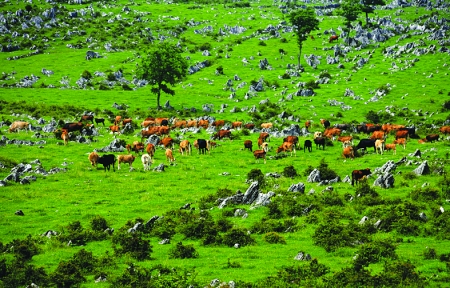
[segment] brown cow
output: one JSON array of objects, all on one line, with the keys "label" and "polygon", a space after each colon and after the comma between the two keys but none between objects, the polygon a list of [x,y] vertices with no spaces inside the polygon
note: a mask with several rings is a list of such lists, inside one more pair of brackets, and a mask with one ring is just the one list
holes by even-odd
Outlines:
[{"label": "brown cow", "polygon": [[400,138],[395,140],[394,140],[393,144],[395,144],[402,145],[404,150],[405,148],[406,150],[406,138]]},{"label": "brown cow", "polygon": [[387,135],[386,136],[385,132],[381,131],[374,131],[371,137],[369,138],[373,140],[378,139],[384,140],[385,139]]},{"label": "brown cow", "polygon": [[113,126],[109,126],[111,133],[114,133],[112,134],[116,133],[120,134],[120,127],[116,125],[111,125]]},{"label": "brown cow", "polygon": [[156,124],[156,125],[161,126],[167,126],[168,124],[168,118],[164,118],[160,117],[161,118],[155,118],[154,120]]},{"label": "brown cow", "polygon": [[350,143],[350,145],[353,145],[353,137],[351,136],[341,136],[336,139],[340,142],[342,142],[344,147],[346,147],[347,144]]},{"label": "brown cow", "polygon": [[324,119],[320,119],[320,121],[322,125],[325,129],[329,128],[331,124],[330,123],[328,120]]},{"label": "brown cow", "polygon": [[115,117],[114,124],[115,125],[117,125],[121,122],[122,116],[118,115]]},{"label": "brown cow", "polygon": [[244,143],[244,150],[246,149],[250,149],[248,150],[252,151],[252,141],[250,140],[245,140]]},{"label": "brown cow", "polygon": [[248,123],[244,125],[244,128],[249,129],[249,130],[254,129],[255,125],[256,124],[250,123]]},{"label": "brown cow", "polygon": [[393,151],[393,155],[396,155],[396,144],[394,144],[387,143],[384,148],[386,151],[391,150]]},{"label": "brown cow", "polygon": [[169,163],[171,163],[175,161],[175,159],[173,155],[173,153],[171,149],[166,149],[165,154],[167,159]]},{"label": "brown cow", "polygon": [[156,134],[160,136],[166,135],[169,136],[170,132],[170,128],[166,126],[161,126],[156,128],[159,128]]},{"label": "brown cow", "polygon": [[118,170],[120,170],[120,164],[123,163],[128,163],[130,167],[131,168],[132,168],[132,164],[134,161],[136,157],[133,155],[118,155]]},{"label": "brown cow", "polygon": [[93,167],[96,167],[98,162],[99,156],[96,152],[91,152],[88,156],[88,158],[90,162]]},{"label": "brown cow", "polygon": [[438,141],[439,139],[439,134],[429,134],[431,135],[427,135],[425,139],[426,139],[426,142],[431,142]]},{"label": "brown cow", "polygon": [[329,43],[333,43],[331,42],[336,41],[339,39],[339,36],[337,35],[331,35],[329,39]]},{"label": "brown cow", "polygon": [[141,130],[141,132],[142,138],[146,138],[152,135],[160,133],[159,132],[160,127],[158,126],[154,126],[156,127],[150,127],[146,130]]},{"label": "brown cow", "polygon": [[164,146],[164,148],[172,147],[171,148],[173,149],[174,144],[174,140],[173,139],[169,137],[164,137],[166,138],[161,139],[160,144]]},{"label": "brown cow", "polygon": [[343,149],[343,157],[345,158],[349,158],[353,159],[354,157],[354,151],[352,146],[348,146]]},{"label": "brown cow", "polygon": [[84,125],[83,124],[82,122],[71,122],[69,123],[65,123],[62,128],[66,130],[67,130],[67,132],[79,131],[81,134]]},{"label": "brown cow", "polygon": [[9,132],[15,132],[23,129],[27,130],[27,129],[29,126],[29,122],[21,121],[15,121],[10,125]]},{"label": "brown cow", "polygon": [[155,121],[153,120],[145,120],[141,123],[141,127],[145,128],[150,126],[154,126],[155,125]]},{"label": "brown cow", "polygon": [[311,120],[307,120],[305,123],[305,127],[308,132],[309,130],[309,129],[311,126]]},{"label": "brown cow", "polygon": [[408,138],[409,132],[408,134],[408,130],[399,130],[401,131],[396,131],[395,139],[398,140],[396,139],[404,138],[404,139]]},{"label": "brown cow", "polygon": [[64,145],[67,145],[68,143],[69,138],[69,134],[68,134],[67,130],[63,129],[62,131],[61,138],[64,142]]},{"label": "brown cow", "polygon": [[92,115],[82,115],[80,120],[78,121],[80,122],[87,121],[91,121],[93,125],[94,121],[94,116]]},{"label": "brown cow", "polygon": [[356,181],[357,184],[359,180],[360,182],[362,178],[363,179],[367,176],[371,174],[371,172],[369,168],[365,168],[367,169],[359,170],[353,170],[352,175],[352,187]]},{"label": "brown cow", "polygon": [[151,158],[153,158],[155,153],[155,147],[152,143],[148,143],[146,148],[146,152],[148,153]]},{"label": "brown cow", "polygon": [[175,120],[173,123],[172,127],[171,127],[172,129],[179,128],[183,128],[187,127],[187,121],[185,120]]},{"label": "brown cow", "polygon": [[187,122],[187,126],[188,128],[193,127],[197,127],[197,121],[195,120],[190,120]]},{"label": "brown cow", "polygon": [[225,120],[216,120],[210,125],[216,127],[221,127],[225,125]]},{"label": "brown cow", "polygon": [[449,134],[450,134],[450,126],[443,126],[440,128],[440,132],[446,135]]},{"label": "brown cow", "polygon": [[334,137],[335,136],[339,136],[341,133],[341,129],[335,128],[328,128],[324,131],[323,136],[324,136],[330,139]]},{"label": "brown cow", "polygon": [[259,134],[259,138],[262,139],[263,142],[268,141],[270,142],[269,135],[270,137],[270,134],[266,132],[262,132]]},{"label": "brown cow", "polygon": [[132,149],[136,154],[140,154],[141,150],[142,152],[144,151],[144,147],[145,147],[143,143],[138,141],[134,141],[132,145]]},{"label": "brown cow", "polygon": [[212,136],[212,139],[217,139],[221,140],[223,138],[229,138],[231,141],[232,139],[231,131],[227,130],[219,130],[217,133]]},{"label": "brown cow", "polygon": [[207,129],[209,125],[209,121],[207,120],[202,120],[204,119],[200,120],[197,123],[197,127],[201,127],[205,129]]},{"label": "brown cow", "polygon": [[240,121],[234,121],[236,122],[232,122],[232,128],[234,129],[238,129],[242,128],[242,122]]},{"label": "brown cow", "polygon": [[283,141],[283,142],[287,142],[295,144],[293,145],[297,147],[298,147],[298,136],[288,136],[284,138]]},{"label": "brown cow", "polygon": [[180,146],[179,150],[182,155],[184,155],[184,152],[186,152],[186,155],[191,155],[191,145],[189,141],[188,140],[184,140],[180,142]]},{"label": "brown cow", "polygon": [[283,144],[277,148],[277,152],[275,153],[286,152],[291,152],[291,158],[293,153],[296,155],[296,153],[295,144],[290,142],[283,142]]},{"label": "brown cow", "polygon": [[129,123],[130,124],[132,124],[132,118],[125,118],[127,119],[123,119],[122,124],[124,126]]}]

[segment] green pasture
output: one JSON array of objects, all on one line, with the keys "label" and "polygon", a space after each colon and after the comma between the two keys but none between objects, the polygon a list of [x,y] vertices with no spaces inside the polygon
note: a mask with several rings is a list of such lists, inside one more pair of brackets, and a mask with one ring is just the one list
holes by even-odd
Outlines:
[{"label": "green pasture", "polygon": [[[450,149],[448,137],[440,133],[440,142],[419,144],[417,140],[438,131],[449,119],[449,54],[435,51],[419,56],[403,53],[395,59],[382,56],[386,48],[413,42],[424,48],[439,44],[423,35],[411,35],[401,41],[399,34],[385,42],[371,45],[359,51],[354,49],[341,59],[344,68],[326,64],[326,56],[334,54],[324,30],[343,28],[343,20],[335,16],[320,16],[320,30],[312,32],[316,40],[308,39],[303,46],[301,62],[305,70],[300,76],[283,79],[288,64],[296,64],[298,50],[294,33],[281,33],[279,38],[263,31],[270,24],[274,26],[289,19],[270,1],[249,2],[249,7],[240,8],[229,3],[211,4],[107,1],[91,3],[99,16],[70,19],[61,28],[40,31],[37,42],[44,53],[13,60],[7,58],[25,55],[31,51],[29,47],[13,52],[0,52],[0,121],[26,120],[37,126],[36,119],[77,121],[85,110],[106,119],[106,126],[96,126],[100,133],[87,144],[70,141],[67,146],[52,133],[42,133],[44,138],[33,138],[33,132],[8,133],[8,125],[0,126],[0,138],[36,141],[44,140],[46,144],[29,146],[15,144],[0,146],[0,179],[4,179],[15,165],[40,159],[43,169],[64,168],[68,171],[46,176],[36,175],[37,180],[29,185],[9,182],[0,189],[0,263],[12,263],[15,253],[2,249],[15,240],[25,239],[29,235],[36,240],[41,251],[27,262],[52,274],[61,262],[67,261],[83,248],[97,257],[111,257],[110,264],[83,275],[87,279],[80,287],[108,287],[123,274],[131,264],[146,268],[161,265],[195,273],[195,282],[204,287],[214,280],[244,282],[270,285],[263,281],[285,267],[310,265],[293,259],[299,251],[306,252],[330,269],[325,276],[298,286],[321,286],[354,263],[354,257],[365,243],[344,246],[330,251],[315,243],[314,237],[323,223],[337,221],[343,225],[357,225],[364,215],[372,221],[411,211],[424,212],[430,220],[421,222],[415,214],[389,231],[380,230],[368,235],[370,241],[389,241],[396,246],[397,261],[411,263],[421,279],[416,286],[447,287],[450,263],[438,259],[450,253],[448,222],[449,201],[447,169]],[[232,130],[233,140],[220,140],[210,154],[199,155],[195,148],[191,156],[181,156],[175,144],[175,165],[168,164],[162,147],[157,148],[152,168],[164,162],[165,172],[144,171],[139,155],[134,162],[132,172],[126,163],[114,172],[90,165],[87,154],[109,144],[115,137],[109,133],[110,114],[132,117],[136,130],[130,134],[116,136],[129,144],[139,139],[139,123],[148,116],[187,119],[208,115],[218,119],[256,123],[271,122],[280,130],[294,124],[303,128],[305,120],[312,120],[312,131],[324,131],[319,119],[329,119],[331,124],[373,122],[374,116],[382,123],[416,125],[418,137],[407,141],[406,150],[397,145],[397,153],[376,154],[371,149],[352,160],[343,158],[341,142],[331,141],[323,150],[303,151],[303,142],[313,136],[300,137],[300,147],[295,156],[276,157],[276,149],[284,140],[271,136],[266,164],[255,160],[252,153],[243,149],[243,140],[251,140],[256,151],[258,134],[243,130]],[[251,231],[266,221],[294,221],[296,229],[290,232],[279,232],[287,244],[273,244],[266,242],[265,233],[250,233],[256,243],[237,249],[223,245],[203,245],[201,239],[188,238],[178,229],[168,245],[159,245],[160,237],[148,234],[144,236],[152,246],[149,260],[139,261],[129,255],[115,255],[111,236],[79,246],[40,236],[48,230],[67,233],[69,224],[78,221],[86,231],[95,217],[103,217],[117,235],[122,227],[130,228],[140,219],[146,221],[155,215],[168,217],[187,203],[191,203],[193,216],[206,211],[215,222],[226,217],[234,227]],[[100,90],[109,74],[121,70],[126,80],[131,82],[151,42],[150,36],[168,36],[173,43],[180,41],[190,66],[208,60],[209,66],[191,75],[175,87],[175,96],[162,95],[161,104],[169,100],[174,110],[155,110],[156,100],[149,87],[138,88],[129,82],[130,92],[117,82],[110,90]],[[359,188],[343,182],[332,184],[333,192],[323,190],[327,187],[307,182],[306,170],[325,163],[343,179],[356,169],[380,167],[389,160],[398,161],[404,157],[412,161],[411,165],[400,164],[394,172],[395,184],[390,190],[371,186],[376,176],[368,178],[368,185],[379,195],[370,200],[358,198]],[[252,208],[247,205],[230,205],[223,209],[204,199],[215,198],[222,191],[245,193],[248,187],[247,174],[255,168],[263,173],[282,173],[287,166],[293,166],[298,173],[296,177],[266,178],[267,185],[261,189],[263,193],[274,192],[273,206]],[[421,17],[422,23],[436,11],[439,18],[448,18],[448,12],[407,7],[400,10],[376,10],[377,17],[391,16],[392,21],[413,21]],[[329,84],[320,84],[312,97],[293,96],[291,101],[286,96],[298,90],[298,82],[314,82],[324,73],[330,73]],[[173,259],[168,256],[178,242],[193,245],[200,257],[193,259]],[[202,129],[199,134],[171,131],[171,137],[193,141],[200,138],[208,139],[212,136]],[[365,267],[372,276],[379,273],[395,259],[384,258]],[[264,78],[265,90],[248,99],[244,98],[252,82]],[[302,207],[314,203],[314,209],[307,215],[287,215],[292,203]],[[247,28],[243,34],[220,36],[217,29],[235,25]],[[41,78],[30,88],[16,88],[18,80],[33,74]],[[411,172],[425,159],[431,167],[431,175],[415,176]],[[321,55],[321,64],[315,69],[307,65],[303,55]],[[86,70],[93,75],[86,89],[80,89],[76,82]],[[11,4],[0,3],[1,12],[25,9],[26,3]],[[376,102],[367,102],[380,87],[390,87],[389,92]],[[286,192],[290,186],[300,182],[306,184],[305,194]],[[90,5],[58,5],[61,13],[83,9]],[[51,5],[42,1],[32,5],[35,12],[50,9]],[[273,70],[260,70],[257,63],[266,57]],[[25,43],[8,35],[0,37],[0,43]],[[247,218],[229,216],[239,207],[249,213]],[[98,52],[103,58],[85,60],[87,50]],[[94,283],[99,270],[107,276],[108,282]],[[199,35],[193,31],[212,25],[213,32]],[[230,89],[224,89],[230,78],[237,97],[230,99]],[[328,99],[343,102],[349,109],[329,105]],[[284,111],[299,121],[280,119],[277,115]],[[370,59],[361,69],[355,66],[360,57]],[[353,135],[355,144],[368,135],[347,132]],[[351,89],[359,100],[344,96],[346,88]],[[129,105],[125,111],[112,108],[113,103]],[[63,39],[69,30],[86,32]],[[211,104],[213,113],[202,112],[203,104]],[[282,210],[281,218],[274,218],[274,206]],[[409,155],[418,149],[423,153],[421,159]],[[54,71],[48,78],[40,72],[43,68]],[[112,43],[115,51],[107,52],[104,43]],[[80,49],[67,49],[67,44],[80,44]],[[425,257],[430,248],[436,252],[436,257]],[[389,134],[386,143],[394,142],[394,134]],[[190,20],[201,23],[193,27],[186,24]],[[207,46],[212,56],[201,55]],[[89,36],[95,40],[90,47],[86,40]],[[25,212],[23,218],[14,214],[18,210]],[[116,15],[122,15],[112,23],[106,23]],[[35,27],[22,32],[37,33]],[[129,7],[132,12],[124,13],[123,6]],[[223,74],[215,74],[217,68],[223,68]],[[237,85],[245,81],[244,87],[237,90]],[[60,82],[67,78],[69,88]],[[110,13],[110,17],[99,17],[102,13]],[[442,215],[438,213],[440,206],[446,211]],[[248,113],[253,105],[258,112]],[[391,69],[393,61],[400,69]],[[98,70],[106,76],[94,76]],[[226,113],[218,113],[224,104]],[[266,98],[270,104],[259,105]],[[228,112],[236,106],[239,112]],[[0,264],[0,277],[5,274]],[[359,20],[366,22],[362,12]],[[243,65],[244,56],[250,63]]]}]

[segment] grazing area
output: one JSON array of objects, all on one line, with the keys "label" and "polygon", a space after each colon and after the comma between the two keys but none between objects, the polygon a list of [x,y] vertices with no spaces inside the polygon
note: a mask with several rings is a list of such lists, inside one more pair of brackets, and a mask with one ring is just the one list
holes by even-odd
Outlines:
[{"label": "grazing area", "polygon": [[[313,0],[309,1],[122,1],[64,0],[0,1],[0,287],[84,287],[364,287],[379,286],[446,287],[450,281],[450,181],[447,170],[450,164],[450,10],[448,1],[432,0],[371,1],[373,7],[346,1]],[[306,15],[310,25],[299,27],[291,23],[302,23]]]}]

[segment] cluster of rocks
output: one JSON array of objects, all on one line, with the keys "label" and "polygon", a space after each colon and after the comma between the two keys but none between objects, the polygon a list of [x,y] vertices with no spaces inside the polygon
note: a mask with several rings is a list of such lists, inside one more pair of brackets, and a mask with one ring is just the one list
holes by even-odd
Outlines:
[{"label": "cluster of rocks", "polygon": [[[43,168],[41,163],[39,159],[37,159],[26,164],[20,163],[15,166],[10,170],[10,174],[6,176],[3,180],[0,180],[0,186],[6,186],[8,182],[12,182],[19,183],[23,185],[25,184],[29,184],[37,179],[36,175],[40,175],[45,176],[62,172],[66,172],[67,170],[66,168],[62,168],[56,167],[49,170],[48,171]],[[0,162],[0,166],[3,170],[5,166]]]}]

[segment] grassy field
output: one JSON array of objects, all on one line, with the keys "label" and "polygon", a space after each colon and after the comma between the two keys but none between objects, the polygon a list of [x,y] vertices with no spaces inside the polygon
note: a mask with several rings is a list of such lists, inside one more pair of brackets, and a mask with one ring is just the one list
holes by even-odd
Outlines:
[{"label": "grassy field", "polygon": [[[295,284],[301,286],[332,286],[341,273],[354,269],[356,254],[362,255],[368,244],[386,241],[395,246],[396,257],[385,256],[364,265],[367,274],[374,276],[383,274],[387,266],[398,262],[411,264],[419,278],[415,283],[407,272],[402,285],[446,287],[449,279],[450,234],[448,221],[449,197],[446,171],[449,163],[449,141],[442,133],[438,142],[419,144],[418,140],[448,124],[449,83],[448,72],[449,54],[435,51],[418,56],[407,52],[395,58],[385,56],[386,49],[414,42],[422,49],[441,43],[408,30],[409,37],[402,39],[399,34],[384,42],[371,44],[362,50],[353,49],[339,59],[344,68],[326,64],[326,56],[334,54],[324,30],[343,28],[343,19],[335,16],[320,16],[320,31],[311,32],[316,40],[307,39],[302,54],[322,56],[316,69],[307,65],[302,55],[301,62],[305,69],[301,76],[282,79],[288,64],[297,64],[297,49],[294,35],[278,29],[280,36],[264,31],[269,25],[275,26],[288,20],[276,4],[269,1],[249,2],[249,8],[231,4],[178,4],[118,2],[105,2],[91,2],[97,17],[66,18],[70,11],[88,10],[88,5],[58,5],[59,29],[26,29],[20,33],[37,33],[36,44],[44,53],[15,60],[7,59],[32,52],[23,39],[3,35],[0,43],[18,43],[23,49],[1,53],[0,108],[1,121],[27,120],[37,127],[37,119],[76,121],[85,110],[107,119],[106,127],[96,126],[100,134],[87,143],[69,142],[67,147],[51,133],[42,133],[44,138],[33,138],[33,132],[8,133],[8,125],[0,126],[0,138],[46,142],[33,146],[12,144],[0,146],[0,179],[7,177],[15,165],[39,159],[44,169],[63,168],[67,171],[45,176],[35,174],[36,180],[27,185],[11,182],[0,188],[0,286],[23,287],[32,283],[7,282],[8,275],[23,275],[8,270],[18,253],[11,246],[30,235],[40,251],[22,263],[42,268],[54,280],[63,263],[84,249],[105,260],[90,271],[79,272],[87,279],[80,282],[82,287],[107,287],[118,284],[131,264],[150,270],[157,265],[189,271],[186,282],[172,280],[181,287],[188,282],[204,287],[214,279],[239,282],[237,286],[279,286],[266,279],[271,275],[283,281],[289,277],[280,272],[287,267],[306,267],[308,262],[293,260],[299,251],[308,253],[328,268],[327,273]],[[162,163],[166,164],[165,172],[144,172],[140,160],[136,159],[131,172],[126,164],[114,172],[92,167],[87,154],[108,144],[115,138],[109,133],[110,115],[130,116],[136,124],[134,133],[117,136],[128,144],[140,139],[138,123],[148,116],[187,119],[208,116],[228,121],[273,122],[275,132],[296,123],[303,129],[305,120],[313,120],[312,131],[324,131],[319,119],[328,119],[333,124],[371,122],[403,124],[417,127],[418,139],[409,139],[405,150],[398,145],[396,156],[389,152],[379,155],[370,150],[352,160],[342,158],[342,144],[334,140],[321,151],[314,147],[311,153],[299,150],[294,157],[274,157],[282,138],[271,137],[267,164],[258,163],[250,152],[242,149],[244,140],[253,140],[255,150],[258,134],[245,130],[232,130],[233,140],[220,140],[211,154],[184,156],[175,151],[176,164],[169,166],[162,148],[157,149],[152,168]],[[132,83],[137,65],[152,41],[162,36],[174,43],[180,42],[191,65],[208,60],[210,65],[189,76],[175,87],[175,97],[162,95],[161,104],[168,100],[174,110],[155,111],[156,99],[148,87],[138,88]],[[117,254],[114,235],[68,247],[65,235],[70,235],[69,224],[79,221],[85,232],[92,231],[92,220],[102,216],[118,235],[141,220],[145,222],[155,215],[166,217],[166,225],[140,235],[153,246],[149,259],[138,261],[129,254]],[[307,182],[307,171],[324,163],[342,179],[356,169],[369,168],[373,171],[390,160],[397,161],[405,157],[412,162],[408,165],[400,164],[394,172],[395,188],[383,189],[371,186],[376,177],[370,177],[366,189],[341,182],[332,184],[333,192],[323,190],[327,187]],[[220,210],[214,200],[226,194],[230,196],[239,190],[244,193],[249,186],[248,175],[253,169],[280,174],[291,165],[299,176],[274,178],[266,177],[267,185],[261,189],[263,193],[276,192],[271,205],[254,209],[248,205],[232,205]],[[226,220],[235,228],[250,231],[255,243],[236,249],[223,244],[203,245],[204,239],[186,236],[189,227],[211,217],[215,230]],[[421,6],[391,10],[376,10],[378,17],[388,17],[397,23],[424,23],[433,15],[448,20],[448,8],[428,11]],[[312,97],[293,96],[289,101],[287,95],[298,90],[298,84],[316,80],[325,71],[332,76],[328,84],[320,84]],[[200,257],[192,259],[174,259],[169,256],[178,242],[194,247]],[[173,130],[171,136],[180,140],[208,139],[211,135],[202,128],[198,134]],[[324,224],[343,230],[323,232],[338,246],[330,250],[317,241]],[[94,76],[84,90],[75,83],[85,71],[102,72],[105,76]],[[161,231],[170,227],[170,220],[176,224],[170,245],[159,245]],[[266,88],[246,100],[245,95],[251,83],[262,78]],[[426,159],[432,170],[431,175],[415,176],[411,172]],[[21,79],[32,74],[41,77],[30,88],[16,88]],[[9,4],[5,2],[0,5],[3,14],[26,8],[27,3]],[[218,28],[245,27],[241,34],[218,35]],[[267,243],[267,232],[276,232],[287,244]],[[369,101],[380,87],[390,87],[389,92],[376,102]],[[32,4],[32,16],[52,7],[49,3]],[[302,182],[306,187],[304,194],[286,192],[290,186]],[[108,75],[121,69],[125,81],[107,82]],[[236,95],[232,100],[225,84],[236,75],[242,80],[232,80]],[[98,52],[103,58],[85,60],[87,50]],[[273,70],[261,70],[257,65],[265,57]],[[238,207],[249,213],[247,218],[232,216]],[[40,236],[49,229],[61,234],[50,239]],[[294,222],[291,232],[280,231],[279,225]],[[380,218],[384,226],[378,230],[368,229]],[[184,214],[180,207],[187,203],[196,209]],[[125,111],[112,108],[113,103],[129,105]],[[312,204],[314,209],[305,215],[297,212]],[[357,225],[363,216],[369,217],[370,225]],[[378,196],[357,195],[371,188]],[[277,117],[283,110],[296,121]],[[356,64],[361,57],[369,61],[360,69]],[[202,112],[203,104],[210,104],[214,112]],[[421,159],[409,155],[418,149],[423,153]],[[343,96],[347,88],[360,98]],[[357,141],[369,136],[350,132]],[[330,105],[330,100],[341,102],[348,108]],[[100,275],[106,275],[107,282],[94,283]],[[43,68],[54,71],[49,77],[40,73]],[[212,56],[202,56],[202,47],[207,47]],[[195,33],[210,25],[213,32]],[[311,135],[299,137],[302,148],[305,139],[313,139]],[[111,43],[116,50],[106,51],[105,43]],[[351,238],[347,227],[353,228],[357,238]],[[428,221],[420,220],[419,212],[427,214]],[[391,133],[385,142],[392,143],[395,137]],[[223,238],[232,228],[217,233]],[[23,218],[14,214],[18,210],[25,212]],[[68,48],[67,44],[80,45],[79,49]],[[371,286],[354,281],[353,286]],[[342,244],[348,235],[352,243]],[[258,113],[247,112],[253,105]],[[246,65],[241,61],[244,57],[250,62]],[[223,74],[214,73],[221,66]],[[268,98],[269,104],[258,104]],[[225,113],[217,112],[225,105]],[[393,279],[389,286],[398,286]],[[194,106],[197,112],[187,111]],[[399,68],[393,70],[393,61]],[[126,82],[131,91],[124,89]]]}]

